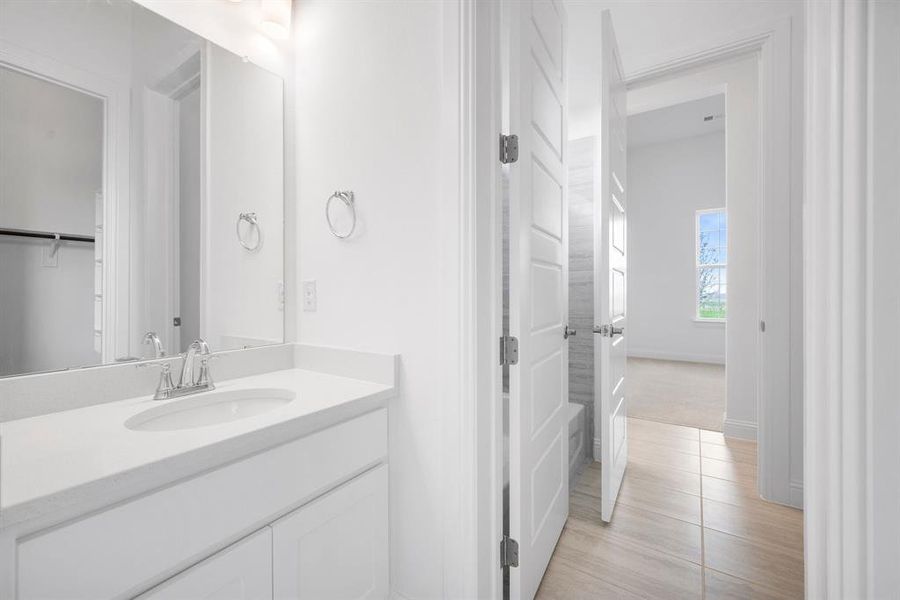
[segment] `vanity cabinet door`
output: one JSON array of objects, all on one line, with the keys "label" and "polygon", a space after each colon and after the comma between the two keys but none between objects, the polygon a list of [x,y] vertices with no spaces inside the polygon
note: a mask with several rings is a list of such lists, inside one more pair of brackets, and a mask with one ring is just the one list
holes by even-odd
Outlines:
[{"label": "vanity cabinet door", "polygon": [[272,531],[267,527],[228,547],[140,596],[138,600],[272,600]]},{"label": "vanity cabinet door", "polygon": [[320,600],[386,598],[389,592],[388,499],[388,467],[383,465],[362,475],[281,519],[273,524],[273,558],[274,598],[279,599]]}]

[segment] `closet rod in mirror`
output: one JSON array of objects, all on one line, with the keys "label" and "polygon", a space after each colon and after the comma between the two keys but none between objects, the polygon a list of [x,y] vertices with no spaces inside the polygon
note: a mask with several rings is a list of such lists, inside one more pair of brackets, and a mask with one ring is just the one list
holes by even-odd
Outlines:
[{"label": "closet rod in mirror", "polygon": [[5,236],[45,239],[54,240],[78,242],[94,243],[96,239],[92,236],[72,234],[66,234],[49,232],[25,230],[4,228],[0,228],[0,235]]}]

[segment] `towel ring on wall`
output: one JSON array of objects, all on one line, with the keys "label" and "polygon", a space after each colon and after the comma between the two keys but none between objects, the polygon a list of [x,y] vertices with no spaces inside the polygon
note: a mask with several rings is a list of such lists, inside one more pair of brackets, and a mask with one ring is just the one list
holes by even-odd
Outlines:
[{"label": "towel ring on wall", "polygon": [[[326,203],[325,214],[330,232],[336,237],[340,239],[345,239],[351,236],[355,230],[357,223],[357,218],[355,206],[354,193],[351,191],[335,191],[328,199]],[[352,215],[352,222],[349,229],[346,233],[340,233],[336,230],[331,218],[330,212],[331,204],[334,199],[340,199],[350,211]]]},{"label": "towel ring on wall", "polygon": [[[241,212],[236,222],[236,235],[242,247],[251,252],[255,252],[261,247],[262,241],[262,232],[260,228],[258,218],[256,212],[249,212],[247,213]],[[256,244],[252,246],[247,243],[243,238],[241,234],[241,228],[240,226],[242,221],[246,221],[249,225],[251,229],[256,229],[257,235]]]}]

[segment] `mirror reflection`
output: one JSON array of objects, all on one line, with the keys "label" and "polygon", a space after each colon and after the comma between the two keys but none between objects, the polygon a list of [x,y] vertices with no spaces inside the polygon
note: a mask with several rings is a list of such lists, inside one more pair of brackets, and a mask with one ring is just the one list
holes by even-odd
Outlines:
[{"label": "mirror reflection", "polygon": [[131,1],[0,1],[0,376],[151,358],[185,351],[194,339],[205,338],[213,351],[283,342],[283,80]]}]

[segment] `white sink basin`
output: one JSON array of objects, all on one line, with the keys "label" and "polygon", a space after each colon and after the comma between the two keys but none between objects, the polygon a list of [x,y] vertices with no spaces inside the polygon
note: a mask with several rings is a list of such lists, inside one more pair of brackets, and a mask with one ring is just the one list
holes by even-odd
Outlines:
[{"label": "white sink basin", "polygon": [[139,431],[171,431],[196,428],[226,423],[262,414],[283,406],[294,400],[296,394],[290,390],[274,388],[257,388],[253,389],[208,392],[172,401],[161,406],[151,408],[129,418],[124,424],[128,429]]}]

